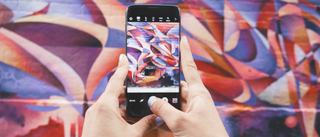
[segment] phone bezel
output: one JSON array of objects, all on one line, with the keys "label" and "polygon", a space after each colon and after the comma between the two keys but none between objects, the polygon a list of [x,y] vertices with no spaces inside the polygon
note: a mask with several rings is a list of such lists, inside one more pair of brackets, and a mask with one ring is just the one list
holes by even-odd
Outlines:
[{"label": "phone bezel", "polygon": [[[125,34],[126,54],[127,56],[127,31],[128,13],[129,11],[133,9],[131,8],[137,8],[141,7],[145,8],[152,7],[157,7],[161,8],[165,7],[176,8],[176,10],[178,15],[179,29],[179,42],[181,39],[181,13],[179,7],[178,7],[175,5],[131,5],[126,9],[125,22]],[[132,112],[128,110],[130,109],[128,106],[128,94],[158,94],[158,98],[159,96],[159,94],[174,94],[178,96],[178,106],[175,107],[180,110],[181,108],[181,86],[179,82],[179,92],[177,93],[128,93],[127,90],[127,86],[126,86],[125,90],[126,98],[126,111],[127,115],[131,118],[141,118],[147,115],[148,114],[142,115],[137,115],[130,113]],[[180,45],[180,41],[179,44],[179,78],[181,81],[181,75],[182,71],[181,66],[181,58]],[[127,79],[125,81],[125,85],[127,85]]]}]

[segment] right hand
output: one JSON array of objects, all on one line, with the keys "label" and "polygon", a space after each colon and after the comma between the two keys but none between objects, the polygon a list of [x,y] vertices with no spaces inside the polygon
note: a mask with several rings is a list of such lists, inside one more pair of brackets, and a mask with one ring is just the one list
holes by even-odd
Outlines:
[{"label": "right hand", "polygon": [[181,92],[182,98],[187,100],[186,106],[182,106],[182,111],[178,110],[165,101],[154,96],[149,98],[148,103],[151,108],[151,110],[154,114],[163,119],[168,127],[176,137],[182,137],[188,136],[193,137],[197,136],[198,137],[227,137],[228,135],[221,120],[210,94],[203,84],[199,75],[196,65],[193,60],[192,54],[188,43],[186,37],[183,37],[181,41],[181,48],[182,68],[186,79],[186,83],[181,81]]}]

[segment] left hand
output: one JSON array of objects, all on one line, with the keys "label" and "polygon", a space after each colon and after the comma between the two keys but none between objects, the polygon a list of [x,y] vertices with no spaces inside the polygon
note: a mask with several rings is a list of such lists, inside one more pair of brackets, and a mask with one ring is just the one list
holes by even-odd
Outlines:
[{"label": "left hand", "polygon": [[119,103],[118,99],[123,95],[124,91],[123,84],[127,75],[129,65],[127,57],[125,55],[121,55],[117,70],[111,78],[104,93],[100,97],[95,104],[90,107],[86,112],[85,119],[82,136],[85,137],[98,137],[102,136],[123,137],[129,136],[133,137],[144,136],[152,129],[157,126],[156,121],[156,115],[149,115],[141,119],[132,125],[126,122],[125,110],[119,108]]}]

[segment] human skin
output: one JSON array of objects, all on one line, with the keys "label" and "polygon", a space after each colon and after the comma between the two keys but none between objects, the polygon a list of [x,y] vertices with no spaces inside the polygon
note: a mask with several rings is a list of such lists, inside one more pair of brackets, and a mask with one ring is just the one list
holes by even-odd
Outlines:
[{"label": "human skin", "polygon": [[85,119],[82,137],[98,137],[103,136],[118,137],[124,137],[128,136],[135,137],[139,137],[143,136],[155,127],[156,127],[156,116],[152,115],[149,115],[132,124],[127,123],[125,119],[122,117],[123,113],[123,109],[119,109],[119,101],[118,99],[124,96],[123,92],[124,92],[123,84],[127,74],[129,66],[128,64],[128,60],[124,55],[118,64],[118,68],[114,74],[111,78],[104,92],[97,101],[97,102],[90,107],[86,112]]},{"label": "human skin", "polygon": [[228,135],[221,120],[210,94],[203,84],[198,72],[196,65],[193,60],[192,54],[188,43],[186,38],[184,36],[181,42],[181,49],[182,67],[186,81],[182,86],[183,98],[186,98],[187,104],[184,108],[184,112],[176,109],[171,105],[165,101],[154,96],[151,96],[148,101],[150,107],[152,112],[163,119],[170,130],[171,130],[175,137],[193,137],[197,136],[206,137],[227,137]]},{"label": "human skin", "polygon": [[[128,60],[125,55],[120,56],[118,67],[115,73],[111,78],[105,91],[100,97],[95,104],[94,104],[88,109],[86,113],[82,137],[91,137],[108,136],[117,137],[130,136],[135,137],[149,135],[148,132],[158,130],[158,134],[155,136],[164,135],[169,135],[162,132],[164,131],[168,131],[172,132],[174,136],[197,136],[224,137],[228,136],[226,131],[214,104],[209,92],[204,86],[198,73],[197,68],[193,60],[189,45],[186,38],[184,36],[181,41],[181,48],[182,68],[187,82],[181,81],[181,110],[178,110],[165,101],[162,100],[153,96],[149,98],[148,103],[151,109],[154,113],[153,115],[149,115],[139,120],[130,118],[125,114],[125,109],[120,109],[118,98],[125,98],[125,90],[123,84],[128,72]],[[134,122],[134,124],[127,123],[126,121]],[[153,137],[156,134],[152,134]]]}]

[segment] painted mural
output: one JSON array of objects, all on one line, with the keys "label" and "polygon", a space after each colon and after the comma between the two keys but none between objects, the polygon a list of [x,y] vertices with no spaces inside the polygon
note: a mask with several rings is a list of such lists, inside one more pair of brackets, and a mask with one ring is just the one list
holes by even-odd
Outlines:
[{"label": "painted mural", "polygon": [[[101,94],[117,66],[119,54],[125,53],[125,10],[128,5],[145,3],[150,4],[171,4],[176,5],[181,8],[182,34],[187,37],[196,63],[203,82],[210,92],[230,136],[235,137],[318,137],[320,133],[320,25],[320,0],[314,0],[172,0],[42,0],[0,0],[0,137],[27,136],[81,136],[85,112]],[[118,100],[123,104],[123,100]]]}]

